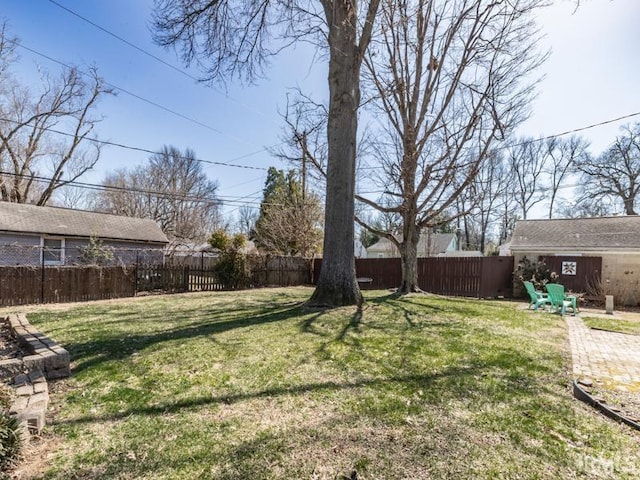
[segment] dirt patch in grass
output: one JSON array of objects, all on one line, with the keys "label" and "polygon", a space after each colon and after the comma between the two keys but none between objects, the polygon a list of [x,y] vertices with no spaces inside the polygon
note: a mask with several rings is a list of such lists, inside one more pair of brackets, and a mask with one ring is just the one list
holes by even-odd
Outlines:
[{"label": "dirt patch in grass", "polygon": [[41,436],[36,436],[32,437],[30,442],[24,447],[21,461],[11,473],[11,480],[28,480],[36,478],[40,478],[43,472],[47,470],[58,453],[60,448],[63,444],[62,438],[49,433]]},{"label": "dirt patch in grass", "polygon": [[640,424],[640,391],[631,391],[614,388],[610,386],[594,380],[592,387],[588,389],[591,395],[618,413]]},{"label": "dirt patch in grass", "polygon": [[11,333],[10,326],[0,320],[0,360],[16,358],[20,358],[24,356],[24,352],[23,351],[15,340]]}]

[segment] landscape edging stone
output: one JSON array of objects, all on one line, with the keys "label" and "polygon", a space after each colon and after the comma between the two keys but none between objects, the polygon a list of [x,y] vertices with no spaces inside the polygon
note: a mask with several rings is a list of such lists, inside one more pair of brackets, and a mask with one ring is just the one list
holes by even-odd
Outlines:
[{"label": "landscape edging stone", "polygon": [[40,332],[30,324],[24,314],[13,314],[1,319],[9,326],[12,335],[20,347],[28,354],[20,358],[4,360],[0,362],[0,378],[14,378],[11,387],[15,390],[16,398],[9,410],[9,414],[16,417],[25,434],[32,433],[40,433],[44,427],[46,419],[46,411],[48,407],[49,397],[47,380],[65,378],[70,375],[70,357],[68,351]]}]

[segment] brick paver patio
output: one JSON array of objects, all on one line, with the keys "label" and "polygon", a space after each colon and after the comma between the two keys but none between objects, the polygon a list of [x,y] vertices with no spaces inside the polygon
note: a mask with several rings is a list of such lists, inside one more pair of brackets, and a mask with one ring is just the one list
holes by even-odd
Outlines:
[{"label": "brick paver patio", "polygon": [[640,390],[640,342],[638,336],[590,329],[584,323],[580,317],[567,315],[566,318],[572,355],[573,371],[575,377],[580,379],[584,377],[599,381],[611,387],[636,392]]}]

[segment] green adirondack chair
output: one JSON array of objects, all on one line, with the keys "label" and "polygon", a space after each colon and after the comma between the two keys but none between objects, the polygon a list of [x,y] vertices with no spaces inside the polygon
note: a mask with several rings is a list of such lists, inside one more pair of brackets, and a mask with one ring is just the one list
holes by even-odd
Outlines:
[{"label": "green adirondack chair", "polygon": [[537,310],[541,306],[545,309],[547,304],[551,304],[547,294],[539,291],[535,290],[534,284],[528,281],[524,281],[525,288],[530,297],[530,301],[529,308],[533,306],[533,310]]},{"label": "green adirondack chair", "polygon": [[569,295],[565,295],[564,285],[547,283],[546,288],[548,293],[548,297],[550,301],[550,308],[564,316],[568,307],[572,308],[572,315],[575,315],[577,311],[577,297]]}]

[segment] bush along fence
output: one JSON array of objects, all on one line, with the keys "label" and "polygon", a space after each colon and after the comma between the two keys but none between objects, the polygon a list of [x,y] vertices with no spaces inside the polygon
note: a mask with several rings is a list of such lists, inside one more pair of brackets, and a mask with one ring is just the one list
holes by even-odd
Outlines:
[{"label": "bush along fence", "polygon": [[150,265],[143,263],[99,266],[95,265],[83,265],[65,266],[42,264],[35,266],[0,266],[0,306],[7,306],[40,303],[50,303],[83,301],[130,297],[147,292],[175,292],[212,291],[270,286],[290,286],[310,283],[310,260],[292,257],[269,257],[251,256],[244,259],[241,278],[227,279],[221,278],[215,265],[203,268],[183,266]]}]

